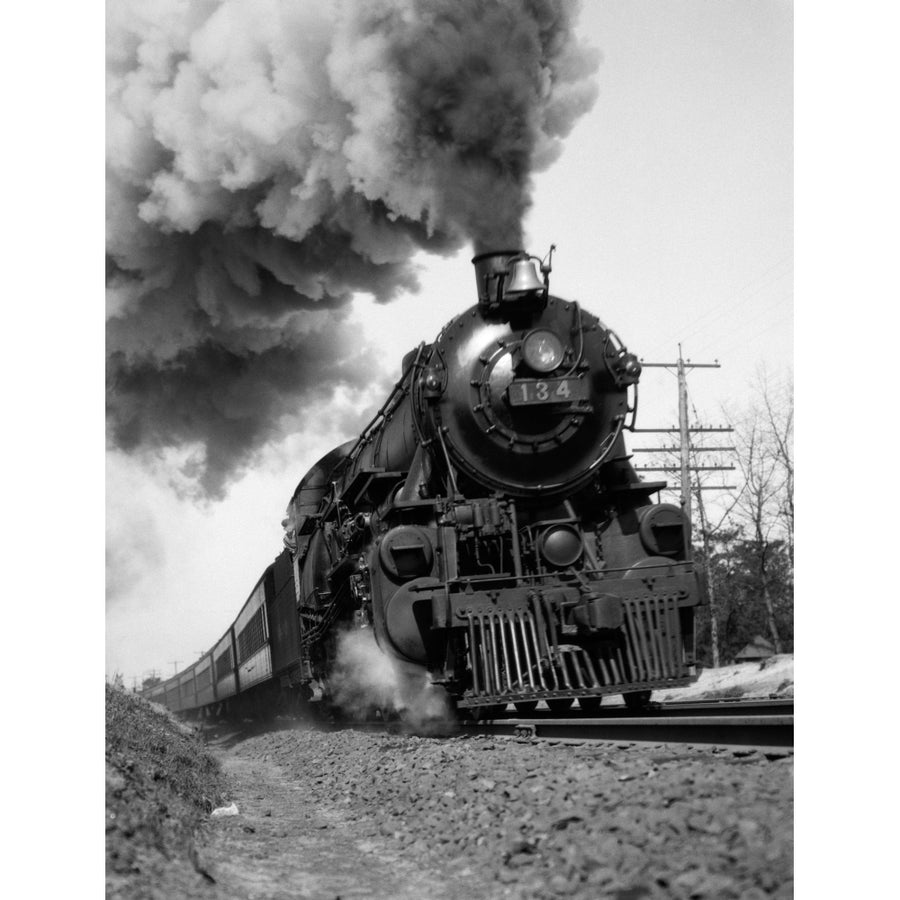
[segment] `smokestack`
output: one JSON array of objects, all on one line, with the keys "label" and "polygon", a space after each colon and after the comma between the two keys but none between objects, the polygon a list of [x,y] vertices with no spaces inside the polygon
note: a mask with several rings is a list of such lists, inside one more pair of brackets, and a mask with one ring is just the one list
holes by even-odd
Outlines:
[{"label": "smokestack", "polygon": [[505,251],[491,251],[477,255],[472,260],[475,272],[479,303],[486,305],[497,299],[502,288],[502,282],[509,273],[509,264],[512,259],[522,254],[522,250],[507,250]]},{"label": "smokestack", "polygon": [[522,245],[521,221],[530,203],[530,177],[556,159],[564,136],[594,101],[597,55],[580,45],[572,30],[578,4],[565,0],[382,0],[376,3],[323,0],[202,0],[194,2],[119,0],[108,5],[108,241],[108,433],[112,445],[130,451],[196,447],[191,477],[206,496],[220,497],[262,446],[283,437],[277,424],[315,397],[368,380],[357,337],[346,325],[343,311],[355,292],[370,293],[381,303],[418,286],[411,260],[419,250],[449,255],[470,241],[477,248]]}]

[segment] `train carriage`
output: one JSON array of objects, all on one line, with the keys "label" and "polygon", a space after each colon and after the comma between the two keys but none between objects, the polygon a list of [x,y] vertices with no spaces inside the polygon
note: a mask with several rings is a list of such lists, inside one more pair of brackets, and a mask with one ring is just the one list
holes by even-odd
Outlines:
[{"label": "train carriage", "polygon": [[233,630],[229,627],[228,631],[223,635],[213,648],[215,691],[216,701],[223,701],[237,693],[237,679],[235,673]]},{"label": "train carriage", "polygon": [[166,688],[164,683],[160,683],[144,691],[144,696],[149,700],[164,706],[166,705],[165,698]]},{"label": "train carriage", "polygon": [[212,674],[212,665],[211,656],[208,652],[196,663],[194,668],[195,674],[195,702],[197,706],[207,706],[215,701],[215,695]]},{"label": "train carriage", "polygon": [[171,711],[180,711],[182,707],[179,690],[179,677],[176,675],[165,683],[165,704]]},{"label": "train carriage", "polygon": [[272,674],[271,655],[269,640],[268,618],[266,613],[265,592],[266,579],[264,575],[256,585],[233,625],[237,650],[237,675],[241,690],[247,690],[257,684],[270,678]]},{"label": "train carriage", "polygon": [[192,666],[181,674],[178,679],[178,690],[180,706],[182,710],[194,709],[197,705],[194,677],[194,667]]}]

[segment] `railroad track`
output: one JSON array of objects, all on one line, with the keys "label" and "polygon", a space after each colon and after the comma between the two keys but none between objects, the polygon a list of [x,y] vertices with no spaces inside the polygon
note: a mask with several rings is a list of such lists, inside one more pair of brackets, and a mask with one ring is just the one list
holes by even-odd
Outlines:
[{"label": "railroad track", "polygon": [[[568,741],[603,741],[664,744],[711,745],[778,751],[780,756],[793,748],[793,699],[780,700],[670,701],[646,712],[632,712],[623,705],[611,705],[589,714],[574,709],[563,717],[545,708],[525,716],[506,711],[492,719],[479,721],[461,721],[446,734],[511,736],[523,739],[554,739]],[[273,726],[256,723],[206,728],[207,739],[212,745],[227,746]],[[409,731],[400,720],[318,724],[326,728],[350,728],[371,731]]]},{"label": "railroad track", "polygon": [[793,699],[787,700],[733,701],[694,701],[662,704],[659,708],[644,712],[630,712],[623,706],[610,706],[595,714],[574,714],[562,717],[549,711],[537,711],[527,716],[505,714],[489,720],[461,724],[464,733],[514,736],[519,738],[695,744],[787,750],[793,747]]}]

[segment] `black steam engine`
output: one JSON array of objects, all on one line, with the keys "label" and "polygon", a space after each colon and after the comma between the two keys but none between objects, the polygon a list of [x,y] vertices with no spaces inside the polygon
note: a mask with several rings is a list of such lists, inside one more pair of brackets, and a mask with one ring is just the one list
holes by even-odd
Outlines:
[{"label": "black steam engine", "polygon": [[284,521],[286,548],[260,582],[260,626],[241,644],[253,617],[246,613],[210,653],[202,695],[195,670],[192,709],[220,700],[216,687],[233,674],[232,694],[248,688],[240,666],[267,649],[267,680],[280,689],[327,695],[338,635],[345,629],[372,628],[379,647],[408,668],[424,671],[463,708],[488,708],[514,701],[523,710],[541,700],[563,709],[577,699],[585,710],[599,704],[603,694],[622,693],[631,706],[646,703],[652,689],[688,683],[694,676],[694,611],[701,599],[687,541],[688,525],[680,507],[651,500],[665,484],[641,481],[629,461],[622,432],[632,427],[641,365],[610,330],[578,304],[548,294],[549,264],[539,278],[533,258],[514,250],[475,257],[478,303],[448,323],[432,344],[422,344],[404,359],[401,377],[377,416],[360,437],[328,453],[298,484]]},{"label": "black steam engine", "polygon": [[[302,480],[287,510],[286,543],[296,562],[301,633],[322,634],[332,620],[372,627],[382,650],[426,669],[463,707],[552,698],[594,698],[613,691],[639,694],[689,680],[693,661],[693,618],[699,595],[686,544],[686,523],[679,507],[650,501],[662,485],[640,481],[629,462],[622,435],[630,415],[629,390],[638,383],[640,364],[605,326],[575,303],[550,296],[529,257],[512,251],[475,257],[479,303],[450,322],[431,345],[422,345],[404,360],[402,377],[376,419],[358,440],[333,451]],[[304,677],[327,678],[328,648],[311,643]]]}]

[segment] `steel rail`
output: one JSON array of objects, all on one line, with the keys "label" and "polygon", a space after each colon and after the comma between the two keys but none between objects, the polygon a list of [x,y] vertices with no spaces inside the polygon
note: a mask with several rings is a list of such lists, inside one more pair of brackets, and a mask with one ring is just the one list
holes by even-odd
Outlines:
[{"label": "steel rail", "polygon": [[[791,752],[793,747],[793,699],[775,700],[684,701],[664,704],[660,708],[638,712],[627,710],[623,705],[606,707],[599,713],[562,717],[549,711],[538,710],[526,717],[502,714],[488,721],[462,720],[431,732],[433,736],[504,736],[530,740],[556,740],[581,743],[592,742],[674,744],[753,748],[781,755]],[[388,721],[317,723],[325,730],[343,729],[410,734],[418,730],[397,719]],[[256,728],[227,726],[205,729],[207,740],[214,745],[228,745],[240,741],[261,728],[257,722]]]},{"label": "steel rail", "polygon": [[659,708],[638,712],[627,711],[624,706],[610,707],[601,714],[561,717],[550,712],[536,712],[526,717],[503,716],[483,721],[460,722],[462,733],[511,736],[526,738],[595,741],[668,743],[785,749],[793,747],[793,699],[750,701],[691,701],[665,704]]},{"label": "steel rail", "polygon": [[728,746],[745,746],[793,748],[793,717],[709,716],[681,717],[663,717],[655,716],[596,719],[518,720],[495,721],[483,723],[461,723],[462,732],[532,738],[594,741],[705,744]]}]

